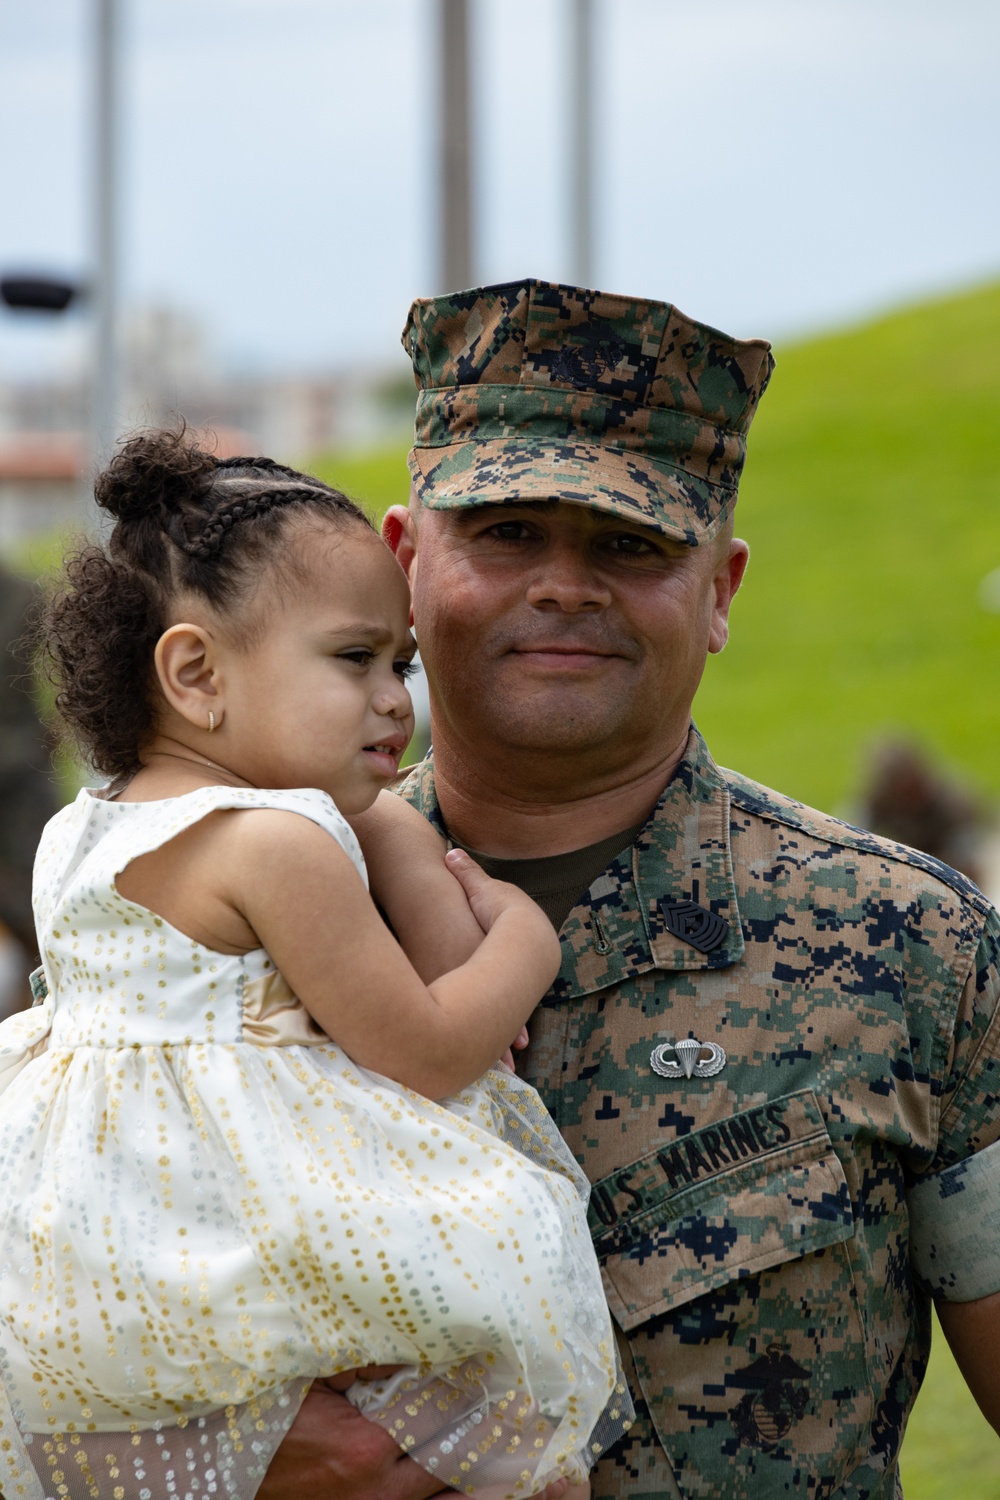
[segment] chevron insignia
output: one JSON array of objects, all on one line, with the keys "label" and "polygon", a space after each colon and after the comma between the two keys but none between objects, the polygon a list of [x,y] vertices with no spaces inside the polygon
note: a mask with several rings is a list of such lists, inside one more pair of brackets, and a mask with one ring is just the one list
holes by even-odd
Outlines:
[{"label": "chevron insignia", "polygon": [[674,900],[664,897],[659,903],[667,930],[677,938],[698,950],[707,953],[720,946],[728,931],[728,923],[717,914],[689,900]]}]

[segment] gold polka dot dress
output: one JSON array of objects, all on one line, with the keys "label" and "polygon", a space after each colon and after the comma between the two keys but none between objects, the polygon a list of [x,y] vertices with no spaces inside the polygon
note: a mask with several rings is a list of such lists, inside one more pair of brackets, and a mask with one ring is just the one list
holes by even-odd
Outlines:
[{"label": "gold polka dot dress", "polygon": [[262,948],[237,957],[208,950],[118,893],[114,880],[128,865],[219,809],[276,808],[305,815],[335,837],[365,877],[355,835],[323,792],[211,788],[159,803],[108,802],[86,791],[47,825],[35,866],[35,911],[49,996],[43,1004],[0,1025],[0,1491],[7,1500],[252,1498],[312,1379],[370,1363],[405,1366],[388,1381],[354,1383],[349,1398],[445,1486],[494,1500],[530,1495],[561,1474],[582,1480],[598,1453],[626,1429],[631,1413],[586,1225],[586,1182],[532,1089],[498,1066],[461,1095],[438,1104],[355,1065],[310,1019]]}]

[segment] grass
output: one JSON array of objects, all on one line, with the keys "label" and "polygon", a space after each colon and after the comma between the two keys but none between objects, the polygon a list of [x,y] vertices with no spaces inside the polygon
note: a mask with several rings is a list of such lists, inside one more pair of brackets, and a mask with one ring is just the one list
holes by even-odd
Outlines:
[{"label": "grass", "polygon": [[906,1500],[991,1500],[1000,1494],[1000,1442],[973,1402],[935,1318],[932,1353],[927,1375],[908,1425],[902,1452],[901,1472]]},{"label": "grass", "polygon": [[995,753],[998,714],[993,684],[1000,659],[1000,615],[984,612],[977,595],[983,575],[1000,565],[1000,469],[996,449],[1000,417],[1000,289],[999,285],[896,314],[870,325],[784,350],[754,426],[737,528],[750,541],[753,557],[745,589],[735,604],[732,644],[709,665],[695,712],[719,761],[817,806],[839,811],[856,793],[870,744],[882,734],[904,731],[993,796],[1000,794],[1000,762]]}]

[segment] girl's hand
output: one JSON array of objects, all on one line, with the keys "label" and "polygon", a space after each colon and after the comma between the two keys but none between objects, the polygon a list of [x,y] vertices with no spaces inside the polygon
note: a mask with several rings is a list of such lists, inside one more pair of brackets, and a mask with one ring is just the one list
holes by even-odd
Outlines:
[{"label": "girl's hand", "polygon": [[526,1027],[522,1027],[512,1044],[502,1056],[501,1062],[513,1072],[516,1071],[513,1055],[513,1049],[522,1050],[528,1046],[529,1039]]},{"label": "girl's hand", "polygon": [[536,903],[516,886],[491,878],[465,851],[455,848],[446,853],[445,862],[449,870],[460,882],[473,913],[484,933],[489,931],[502,913],[512,908],[539,911]]}]

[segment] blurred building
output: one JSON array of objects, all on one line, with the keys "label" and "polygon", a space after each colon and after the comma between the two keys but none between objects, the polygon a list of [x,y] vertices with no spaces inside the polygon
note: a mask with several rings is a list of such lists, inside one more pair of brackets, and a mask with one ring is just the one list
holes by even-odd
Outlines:
[{"label": "blurred building", "polygon": [[[319,453],[372,447],[403,439],[412,429],[414,393],[410,374],[388,375],[383,370],[361,369],[316,374],[224,371],[217,365],[198,321],[174,309],[154,306],[137,310],[126,320],[122,343],[122,432],[143,426],[172,424],[181,415],[191,427],[218,432],[222,453],[254,451],[300,465]],[[31,532],[77,523],[82,512],[88,394],[84,373],[68,373],[60,379],[0,383],[0,547]]]}]

